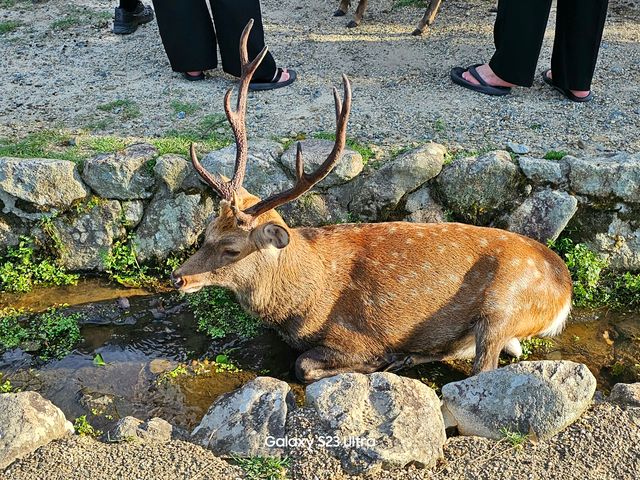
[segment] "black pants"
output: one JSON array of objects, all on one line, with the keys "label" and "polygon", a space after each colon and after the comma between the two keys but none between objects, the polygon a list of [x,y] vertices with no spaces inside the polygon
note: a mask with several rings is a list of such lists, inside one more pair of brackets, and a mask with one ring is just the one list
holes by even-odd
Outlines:
[{"label": "black pants", "polygon": [[[556,29],[551,64],[554,83],[562,88],[574,90],[590,90],[607,12],[608,0],[557,0],[557,12]],[[505,81],[527,87],[532,85],[552,2],[552,0],[499,0],[497,19],[494,28],[494,36],[496,51],[489,64],[494,72]]]},{"label": "black pants", "polygon": [[[210,0],[213,22],[205,0],[153,0],[158,25],[163,44],[173,70],[179,72],[209,70],[218,66],[217,46],[219,46],[224,71],[239,78],[241,71],[239,53],[239,42],[242,31],[250,19],[254,18],[254,23],[248,42],[249,60],[254,59],[264,46],[264,33],[259,0]],[[276,72],[276,63],[269,52],[254,75],[255,80],[271,81]]]}]

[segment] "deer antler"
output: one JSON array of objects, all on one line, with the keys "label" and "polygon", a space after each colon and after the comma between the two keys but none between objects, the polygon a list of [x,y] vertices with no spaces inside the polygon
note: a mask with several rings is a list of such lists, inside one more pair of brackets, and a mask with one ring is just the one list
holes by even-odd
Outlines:
[{"label": "deer antler", "polygon": [[343,76],[344,100],[341,100],[337,89],[333,88],[336,116],[336,138],[333,149],[321,166],[310,174],[305,173],[301,144],[297,143],[296,164],[296,181],[293,187],[282,192],[271,196],[263,200],[243,211],[238,211],[236,215],[242,228],[252,228],[256,218],[268,211],[295,199],[312,188],[316,184],[326,177],[340,159],[346,143],[346,128],[350,112],[352,95],[350,82],[345,74]]},{"label": "deer antler", "polygon": [[226,183],[222,178],[217,178],[207,172],[197,159],[194,144],[191,144],[190,153],[193,166],[201,176],[218,194],[221,198],[229,201],[233,201],[233,195],[242,185],[245,173],[248,154],[246,127],[245,122],[248,90],[252,77],[268,51],[266,45],[253,61],[249,62],[248,58],[247,41],[254,22],[251,18],[241,34],[240,43],[241,77],[240,77],[236,109],[232,111],[231,104],[232,87],[227,91],[224,98],[224,107],[227,118],[233,131],[236,143],[236,158],[233,178]]}]

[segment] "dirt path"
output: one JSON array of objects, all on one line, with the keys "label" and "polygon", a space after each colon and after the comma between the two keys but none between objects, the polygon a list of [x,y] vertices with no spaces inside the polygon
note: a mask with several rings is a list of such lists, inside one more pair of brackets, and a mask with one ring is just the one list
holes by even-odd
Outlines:
[{"label": "dirt path", "polygon": [[[640,73],[640,17],[632,11],[611,11],[594,85],[597,99],[589,105],[571,104],[537,80],[532,89],[519,89],[508,98],[499,99],[476,95],[452,85],[447,75],[452,66],[488,59],[491,53],[493,14],[488,13],[488,0],[452,0],[445,2],[436,26],[428,36],[417,38],[409,34],[422,11],[414,7],[397,8],[389,14],[393,0],[373,0],[364,23],[357,29],[345,29],[348,18],[332,18],[337,0],[298,1],[290,0],[263,0],[267,40],[279,63],[295,68],[301,79],[290,89],[251,95],[249,128],[262,136],[284,136],[290,133],[333,129],[331,86],[338,83],[342,71],[353,79],[355,100],[349,134],[359,139],[385,145],[399,145],[431,139],[471,149],[502,145],[509,140],[526,144],[537,154],[552,150],[639,150],[640,92],[636,79]],[[39,4],[16,0],[13,8],[1,7],[0,22],[23,22],[14,30],[0,35],[1,58],[0,135],[18,135],[52,126],[91,130],[98,134],[153,136],[197,122],[209,113],[222,113],[222,96],[233,80],[216,70],[208,81],[188,83],[170,69],[154,22],[139,29],[134,35],[119,37],[110,33],[110,19],[115,0],[79,0],[73,3],[54,0]],[[135,102],[132,116],[102,111],[98,106],[125,99]],[[198,110],[179,120],[174,101],[189,102]],[[548,30],[539,68],[548,65],[553,29]]]}]

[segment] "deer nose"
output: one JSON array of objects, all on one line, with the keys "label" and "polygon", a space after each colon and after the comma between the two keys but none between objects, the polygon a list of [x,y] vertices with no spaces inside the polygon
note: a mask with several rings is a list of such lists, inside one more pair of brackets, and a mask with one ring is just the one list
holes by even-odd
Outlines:
[{"label": "deer nose", "polygon": [[175,275],[175,271],[174,273],[172,273],[170,278],[172,285],[176,288],[180,288],[184,285],[184,281],[182,277],[178,275]]}]

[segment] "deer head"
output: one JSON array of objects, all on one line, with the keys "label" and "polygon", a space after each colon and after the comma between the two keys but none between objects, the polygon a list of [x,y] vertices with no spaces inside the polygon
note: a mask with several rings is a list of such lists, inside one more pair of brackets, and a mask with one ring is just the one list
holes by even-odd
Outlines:
[{"label": "deer head", "polygon": [[346,142],[346,130],[351,104],[351,89],[349,80],[343,74],[344,101],[334,87],[334,95],[337,126],[334,147],[324,162],[312,174],[305,173],[301,144],[297,144],[296,167],[296,180],[291,188],[262,200],[246,191],[242,186],[246,168],[248,152],[245,120],[249,84],[254,73],[267,52],[266,45],[254,60],[248,61],[247,41],[254,20],[250,20],[242,33],[240,41],[240,55],[242,68],[236,107],[234,111],[231,106],[232,89],[227,90],[224,100],[225,112],[234,134],[236,145],[236,157],[234,173],[230,180],[220,175],[212,175],[200,163],[196,154],[195,145],[191,145],[190,153],[193,166],[203,179],[221,198],[218,214],[206,228],[203,246],[170,276],[174,286],[184,292],[194,292],[205,286],[214,284],[233,288],[240,280],[247,282],[259,266],[277,259],[279,251],[288,247],[291,239],[290,230],[275,208],[295,199],[310,189],[327,175],[340,159]]}]

